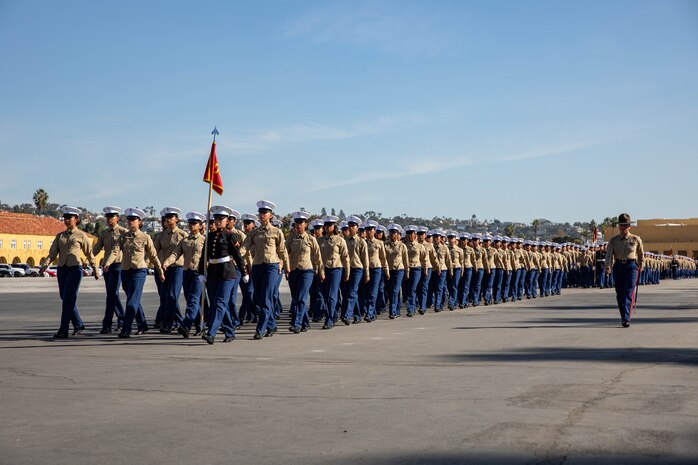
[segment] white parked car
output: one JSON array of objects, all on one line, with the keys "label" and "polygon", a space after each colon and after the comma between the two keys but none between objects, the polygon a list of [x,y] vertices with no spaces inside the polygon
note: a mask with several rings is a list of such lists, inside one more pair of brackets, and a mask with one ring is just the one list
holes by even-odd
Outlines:
[{"label": "white parked car", "polygon": [[20,268],[16,268],[10,265],[6,264],[0,264],[0,277],[14,277],[25,276],[25,271]]},{"label": "white parked car", "polygon": [[14,265],[10,265],[14,268],[20,268],[25,271],[25,276],[37,277],[40,276],[40,272],[39,274],[40,268],[38,267],[31,267],[30,265],[26,264],[12,264]]}]

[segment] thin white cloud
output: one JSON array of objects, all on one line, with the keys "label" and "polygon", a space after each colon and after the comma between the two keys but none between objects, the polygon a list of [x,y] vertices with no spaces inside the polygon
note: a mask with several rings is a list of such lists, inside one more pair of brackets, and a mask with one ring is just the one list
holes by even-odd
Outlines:
[{"label": "thin white cloud", "polygon": [[375,171],[367,172],[329,183],[308,186],[307,192],[314,192],[370,182],[400,179],[413,176],[437,173],[466,166],[501,163],[562,155],[578,150],[605,143],[607,140],[591,140],[578,142],[550,145],[534,149],[525,150],[518,153],[488,157],[483,155],[479,156],[464,155],[442,158],[425,155],[417,162],[406,162],[397,169],[390,167],[382,171]]},{"label": "thin white cloud", "polygon": [[507,161],[518,161],[565,154],[607,142],[606,140],[591,140],[587,141],[584,141],[541,147],[520,153],[503,156],[496,160],[496,162]]},{"label": "thin white cloud", "polygon": [[409,5],[404,2],[368,2],[363,4],[351,3],[331,5],[308,11],[289,22],[284,29],[284,33],[287,38],[309,41],[313,43],[326,44],[351,45],[370,48],[377,48],[385,52],[410,54],[436,54],[449,47],[455,36],[462,28],[462,23],[457,24],[442,9],[437,13],[431,4],[417,5]]},{"label": "thin white cloud", "polygon": [[400,166],[400,170],[392,166],[382,171],[368,171],[343,179],[329,183],[310,185],[306,192],[315,192],[339,187],[343,187],[371,182],[399,179],[412,176],[441,172],[446,170],[468,165],[472,163],[471,159],[467,157],[447,159],[431,159],[420,161],[409,161]]},{"label": "thin white cloud", "polygon": [[415,127],[424,123],[426,119],[422,114],[406,114],[395,116],[382,116],[371,120],[361,121],[344,125],[331,125],[314,122],[293,123],[276,127],[245,131],[241,131],[225,141],[219,141],[220,147],[234,153],[247,153],[261,151],[283,144],[298,144],[316,141],[342,140],[379,134],[395,129]]}]

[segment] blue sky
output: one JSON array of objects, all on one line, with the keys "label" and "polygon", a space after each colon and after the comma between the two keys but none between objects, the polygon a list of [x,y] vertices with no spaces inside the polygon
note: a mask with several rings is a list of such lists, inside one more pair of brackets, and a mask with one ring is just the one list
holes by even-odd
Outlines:
[{"label": "blue sky", "polygon": [[350,1],[160,2],[0,1],[0,200],[6,203],[29,202],[38,187],[48,190],[50,200],[100,210],[104,205],[178,207],[186,211],[206,208],[207,186],[201,180],[210,147],[212,127],[219,127],[218,156],[226,193],[213,201],[250,213],[258,199],[274,200],[283,214],[304,207],[313,213],[332,206],[349,214],[373,210],[388,215],[471,217],[529,222],[539,216],[557,221],[600,220],[627,210],[635,218],[696,217],[698,157],[698,1],[527,1]]}]

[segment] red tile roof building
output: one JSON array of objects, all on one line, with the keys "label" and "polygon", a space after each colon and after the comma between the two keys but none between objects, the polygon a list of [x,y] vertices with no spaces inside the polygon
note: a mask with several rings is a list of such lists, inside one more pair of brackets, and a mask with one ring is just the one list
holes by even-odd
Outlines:
[{"label": "red tile roof building", "polygon": [[27,263],[32,266],[38,266],[41,260],[47,256],[55,235],[66,229],[62,221],[54,218],[21,213],[15,213],[0,211],[0,263]]}]

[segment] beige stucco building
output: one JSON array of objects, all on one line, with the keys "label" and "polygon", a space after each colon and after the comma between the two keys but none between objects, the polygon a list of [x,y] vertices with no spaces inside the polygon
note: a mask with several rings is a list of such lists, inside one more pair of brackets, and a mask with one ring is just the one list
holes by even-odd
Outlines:
[{"label": "beige stucco building", "polygon": [[[56,235],[66,229],[63,222],[51,217],[45,217],[28,214],[14,213],[0,211],[0,263],[7,263],[11,264],[26,263],[32,266],[39,266],[41,259],[47,257],[52,243]],[[88,234],[94,243],[96,238]],[[103,252],[99,252],[100,259]]]},{"label": "beige stucco building", "polygon": [[[631,228],[631,232],[638,235],[642,238],[645,251],[668,255],[671,251],[675,255],[682,255],[698,259],[698,218],[689,218],[687,219],[655,219],[637,220],[637,225]],[[609,240],[613,235],[618,233],[618,228],[607,229],[604,234],[604,239]]]}]

